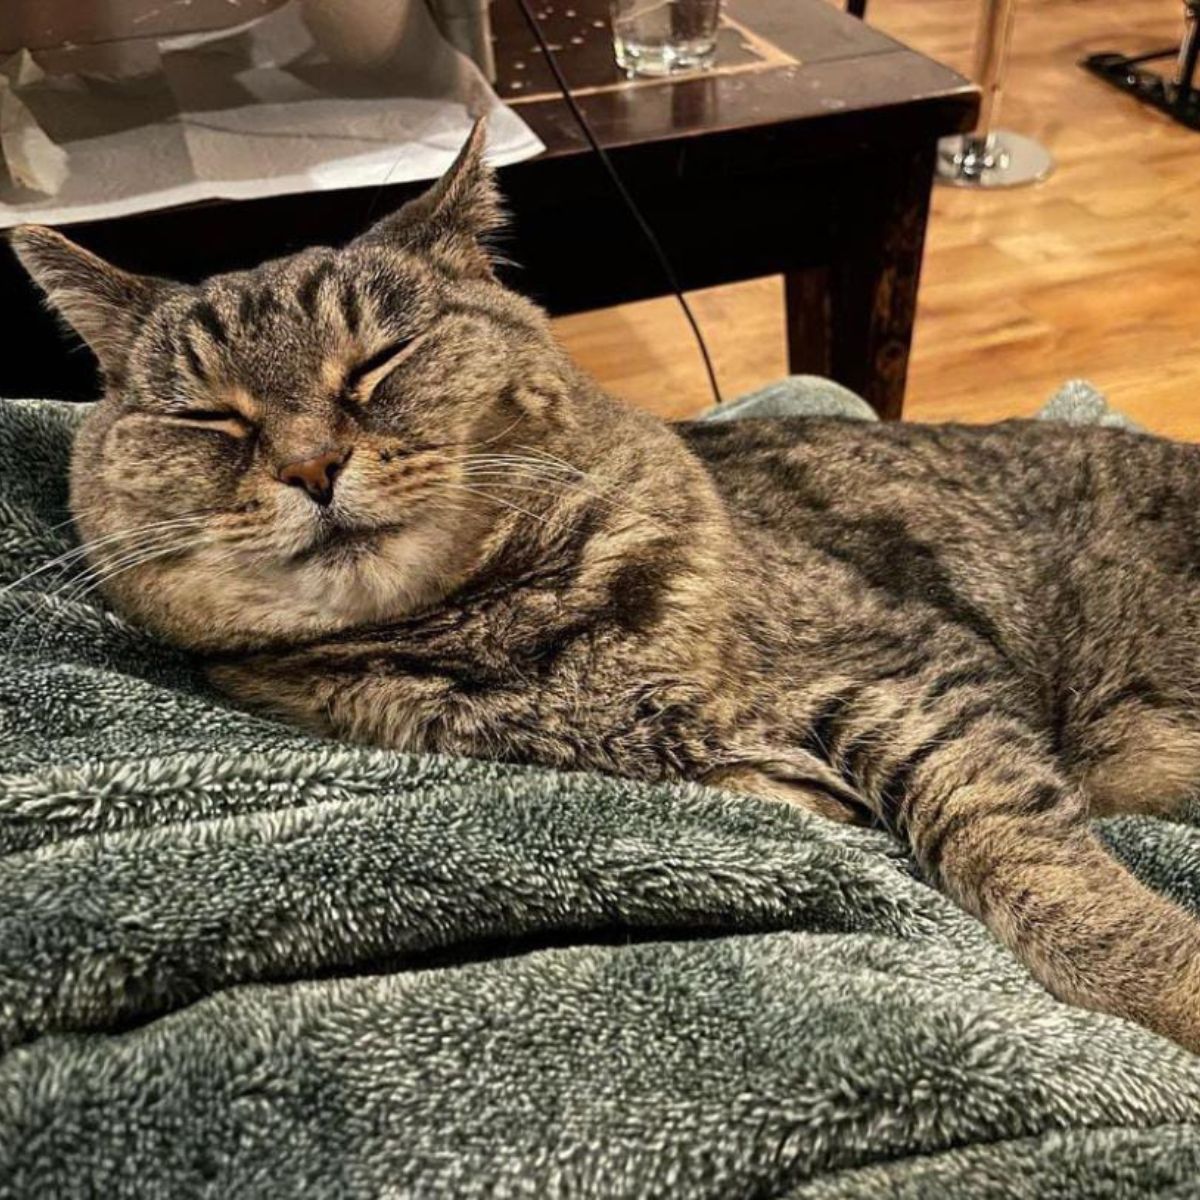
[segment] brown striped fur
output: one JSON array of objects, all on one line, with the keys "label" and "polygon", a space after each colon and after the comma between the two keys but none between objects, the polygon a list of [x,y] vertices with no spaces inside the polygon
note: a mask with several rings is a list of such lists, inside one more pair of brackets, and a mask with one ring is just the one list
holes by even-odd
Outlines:
[{"label": "brown striped fur", "polygon": [[[71,485],[76,522],[116,608],[172,640],[210,656],[212,678],[232,696],[324,735],[410,750],[458,753],[655,779],[691,778],[798,803],[834,819],[879,822],[908,844],[927,877],[982,919],[1063,999],[1129,1017],[1200,1051],[1200,924],[1108,857],[1088,827],[1089,812],[1173,811],[1200,785],[1200,449],[1114,431],[1012,423],[992,428],[882,426],[814,420],[669,427],[609,400],[556,346],[542,313],[495,282],[482,240],[499,212],[478,132],[450,173],[429,194],[342,250],[316,249],[193,288],[125,275],[46,230],[18,230],[14,247],[51,300],[98,352],[109,387],[78,438]],[[348,455],[326,507],[280,479],[286,464],[332,450]]]}]

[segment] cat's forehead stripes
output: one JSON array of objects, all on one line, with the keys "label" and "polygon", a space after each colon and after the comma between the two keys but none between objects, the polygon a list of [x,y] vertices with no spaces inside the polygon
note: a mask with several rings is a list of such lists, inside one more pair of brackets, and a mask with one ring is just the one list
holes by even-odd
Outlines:
[{"label": "cat's forehead stripes", "polygon": [[377,383],[403,360],[394,357],[404,348],[409,358],[446,317],[526,338],[535,330],[535,322],[481,292],[460,286],[452,291],[424,255],[395,249],[315,249],[247,271],[214,277],[198,289],[180,294],[165,330],[175,376],[169,388],[158,388],[159,396],[179,395],[197,408],[210,399],[215,407],[232,409],[252,421],[268,419],[271,412],[295,413],[342,400],[351,388],[356,403],[363,403]]},{"label": "cat's forehead stripes", "polygon": [[418,263],[394,264],[395,270],[362,269],[362,263],[344,260],[336,251],[312,252],[255,272],[215,279],[184,317],[186,325],[217,345],[230,345],[235,353],[252,347],[254,338],[302,338],[315,343],[339,343],[345,338],[374,342],[380,335],[391,333],[397,322],[403,323],[414,299],[426,290]]},{"label": "cat's forehead stripes", "polygon": [[316,317],[322,285],[336,272],[332,259],[325,259],[302,278],[296,288],[296,297],[301,311],[310,318]]},{"label": "cat's forehead stripes", "polygon": [[189,332],[199,331],[219,347],[225,345],[229,339],[229,331],[212,301],[207,299],[201,299],[194,304],[187,315],[186,322]]},{"label": "cat's forehead stripes", "polygon": [[215,278],[178,308],[169,327],[167,344],[173,351],[175,376],[165,394],[181,394],[196,408],[201,400],[233,409],[255,422],[271,410],[298,412],[342,395],[354,371],[405,333],[415,319],[409,300],[422,285],[416,271],[363,269],[360,263],[343,261],[334,252],[309,252],[295,259],[246,273]]},{"label": "cat's forehead stripes", "polygon": [[361,310],[356,290],[351,280],[344,280],[340,291],[341,305],[347,328],[352,335],[357,335],[361,326]]},{"label": "cat's forehead stripes", "polygon": [[243,328],[252,327],[263,322],[281,309],[281,305],[271,285],[245,284],[238,305],[238,319]]}]

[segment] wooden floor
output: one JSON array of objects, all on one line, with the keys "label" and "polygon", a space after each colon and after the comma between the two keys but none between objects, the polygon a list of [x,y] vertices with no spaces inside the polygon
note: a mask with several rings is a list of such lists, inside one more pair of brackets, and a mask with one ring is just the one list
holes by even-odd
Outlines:
[{"label": "wooden floor", "polygon": [[[1115,49],[1131,53],[1167,47],[1180,37],[1182,4],[1172,0],[1029,0],[1018,7],[1012,66],[1000,124],[1041,137],[1059,160],[1054,178],[1034,189],[980,195],[939,187],[935,197],[906,409],[909,419],[984,421],[1031,413],[1066,378],[1089,377],[1118,406],[1155,431],[1200,441],[1200,138],[1086,75],[1075,63],[1088,52]],[[671,417],[692,413],[708,402],[702,370],[682,316],[665,299],[561,319],[557,329],[577,358],[615,394]],[[781,281],[766,279],[695,294],[695,305],[728,397],[785,374]],[[869,19],[891,35],[969,74],[978,0],[869,0]]]}]

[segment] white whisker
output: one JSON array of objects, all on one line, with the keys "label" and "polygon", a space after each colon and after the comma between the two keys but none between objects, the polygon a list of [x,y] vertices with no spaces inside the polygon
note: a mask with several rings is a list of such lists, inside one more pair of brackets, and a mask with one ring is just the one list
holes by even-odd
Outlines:
[{"label": "white whisker", "polygon": [[8,584],[0,588],[0,596],[13,591],[49,570],[70,566],[78,559],[109,543],[125,540],[162,529],[173,528],[184,523],[201,522],[203,517],[178,517],[169,520],[117,531],[108,535],[88,541],[52,559]]},{"label": "white whisker", "polygon": [[[140,559],[167,553],[176,548],[185,548],[189,543],[176,536],[191,532],[202,519],[189,517],[124,531],[79,548],[86,553],[107,542],[106,550],[93,565],[85,563],[80,575],[60,582],[48,591],[31,598],[27,613],[10,631],[7,648],[10,654],[15,650],[23,633],[39,611],[45,612],[47,601],[62,608],[76,602],[121,570],[138,565]],[[39,645],[43,645],[54,624],[54,611],[51,607],[47,626]],[[175,539],[165,547],[160,544],[162,539],[175,535]],[[129,539],[136,535],[140,540],[132,545]],[[75,563],[59,563],[62,570]],[[0,593],[10,591],[14,584]],[[40,572],[32,572],[27,579]]]},{"label": "white whisker", "polygon": [[550,523],[545,517],[515,504],[496,494],[483,489],[473,488],[466,484],[442,481],[432,486],[441,489],[448,489],[465,493],[496,503],[517,513],[538,521],[543,524]]},{"label": "white whisker", "polygon": [[143,545],[136,551],[111,558],[104,564],[99,575],[93,579],[75,580],[55,597],[58,603],[58,613],[51,615],[35,650],[35,655],[40,655],[55,624],[56,619],[61,619],[71,606],[80,604],[111,579],[118,575],[161,557],[165,557],[191,549],[202,543],[202,539],[178,539],[166,545],[152,548]]}]

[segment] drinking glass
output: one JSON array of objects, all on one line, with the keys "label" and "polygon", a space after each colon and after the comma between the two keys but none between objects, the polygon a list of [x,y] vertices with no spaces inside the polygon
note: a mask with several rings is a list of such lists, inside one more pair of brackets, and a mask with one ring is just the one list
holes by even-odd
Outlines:
[{"label": "drinking glass", "polygon": [[616,60],[629,76],[662,76],[681,71],[709,68],[714,61],[721,0],[610,0]]}]

